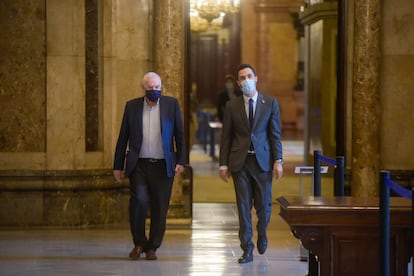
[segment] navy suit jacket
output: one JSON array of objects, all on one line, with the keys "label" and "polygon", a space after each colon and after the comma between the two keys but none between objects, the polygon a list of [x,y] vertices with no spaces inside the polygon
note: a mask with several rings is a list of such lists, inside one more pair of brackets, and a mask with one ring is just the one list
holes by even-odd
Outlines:
[{"label": "navy suit jacket", "polygon": [[[143,138],[143,124],[142,120],[143,116],[144,97],[140,97],[129,101],[126,104],[120,131],[115,151],[114,163],[113,170],[124,170],[125,165],[125,176],[129,177],[136,165],[138,160]],[[161,126],[162,145],[165,157],[167,172],[168,177],[173,177],[176,164],[185,165],[185,143],[182,117],[180,107],[177,99],[167,96],[161,96],[159,101]]]},{"label": "navy suit jacket", "polygon": [[230,171],[237,171],[241,169],[246,159],[248,150],[252,141],[257,161],[261,169],[267,172],[273,170],[273,165],[276,160],[283,158],[282,151],[280,117],[279,105],[276,99],[259,93],[257,99],[254,121],[252,129],[250,128],[245,108],[244,99],[242,96],[228,101],[225,107],[221,140],[220,147],[220,156],[219,160],[220,166],[227,165]]}]

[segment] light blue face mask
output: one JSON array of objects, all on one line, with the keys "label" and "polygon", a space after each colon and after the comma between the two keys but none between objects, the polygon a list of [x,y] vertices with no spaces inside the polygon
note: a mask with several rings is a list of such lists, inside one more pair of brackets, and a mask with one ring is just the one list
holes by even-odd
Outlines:
[{"label": "light blue face mask", "polygon": [[249,96],[253,94],[256,90],[256,81],[252,79],[250,79],[245,81],[240,84],[241,88],[241,89],[245,95]]}]

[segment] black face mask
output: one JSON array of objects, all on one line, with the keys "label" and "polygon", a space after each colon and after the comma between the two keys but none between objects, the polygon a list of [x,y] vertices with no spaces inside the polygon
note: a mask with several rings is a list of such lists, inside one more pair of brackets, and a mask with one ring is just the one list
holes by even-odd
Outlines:
[{"label": "black face mask", "polygon": [[146,96],[151,102],[155,102],[159,99],[161,95],[161,91],[159,90],[146,90]]}]

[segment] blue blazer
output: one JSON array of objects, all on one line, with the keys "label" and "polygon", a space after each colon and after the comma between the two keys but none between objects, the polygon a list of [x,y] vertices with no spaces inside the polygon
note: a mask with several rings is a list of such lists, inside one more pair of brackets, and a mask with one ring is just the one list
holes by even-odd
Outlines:
[{"label": "blue blazer", "polygon": [[220,156],[219,160],[220,166],[227,165],[230,171],[239,171],[242,167],[246,159],[250,143],[253,143],[256,157],[261,170],[267,172],[273,170],[273,165],[276,160],[283,159],[281,138],[280,115],[279,105],[276,99],[259,93],[257,100],[252,130],[249,125],[247,115],[245,109],[244,99],[242,96],[228,101],[225,107],[221,140],[220,147]]},{"label": "blue blazer", "polygon": [[[126,104],[118,140],[116,145],[113,170],[125,170],[125,176],[129,177],[136,166],[141,148],[143,137],[143,124],[142,119],[144,104],[144,97],[140,97],[129,101]],[[175,169],[176,164],[185,165],[185,143],[182,117],[180,107],[177,99],[169,96],[161,96],[159,101],[160,109],[161,130],[162,142],[168,176],[173,178]]]}]

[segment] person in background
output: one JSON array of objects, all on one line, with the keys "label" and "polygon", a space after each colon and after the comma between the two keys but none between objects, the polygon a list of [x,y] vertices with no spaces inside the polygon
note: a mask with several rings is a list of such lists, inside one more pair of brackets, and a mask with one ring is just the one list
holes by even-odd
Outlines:
[{"label": "person in background", "polygon": [[[126,103],[119,135],[115,151],[113,170],[113,176],[117,182],[122,182],[125,176],[129,178],[130,190],[129,215],[130,219],[130,226],[134,247],[129,254],[129,258],[136,260],[140,258],[141,254],[145,252],[147,260],[157,260],[156,250],[160,247],[165,234],[167,213],[175,174],[183,172],[185,163],[185,143],[182,116],[178,100],[172,97],[162,95],[162,85],[160,76],[152,71],[143,76],[142,86],[145,96],[130,100]],[[150,208],[150,220],[149,239],[146,234],[146,220],[148,208]]]},{"label": "person in background", "polygon": [[253,235],[251,212],[253,205],[258,219],[257,226],[257,247],[259,254],[264,254],[268,246],[267,230],[272,210],[272,176],[279,180],[283,174],[283,161],[281,137],[280,114],[278,102],[275,98],[259,93],[256,87],[258,79],[254,68],[248,64],[241,64],[237,69],[237,82],[243,92],[243,96],[229,101],[226,105],[224,113],[223,126],[220,146],[219,167],[219,175],[226,183],[231,173],[234,183],[239,220],[239,238],[243,254],[237,261],[242,264],[252,262],[254,245],[252,241]]},{"label": "person in background", "polygon": [[229,100],[235,97],[243,95],[242,94],[242,93],[238,88],[235,81],[234,77],[229,74],[225,76],[225,84],[224,82],[225,89],[218,95],[217,104],[216,109],[217,107],[217,119],[221,122],[223,121],[223,117],[225,105]]}]

